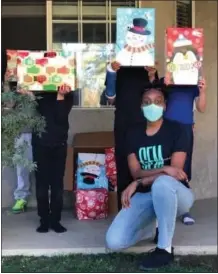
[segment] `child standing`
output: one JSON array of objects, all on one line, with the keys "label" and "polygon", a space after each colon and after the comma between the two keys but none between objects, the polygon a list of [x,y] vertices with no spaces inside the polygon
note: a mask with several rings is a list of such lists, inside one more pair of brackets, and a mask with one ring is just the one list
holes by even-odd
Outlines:
[{"label": "child standing", "polygon": [[[189,151],[187,154],[187,158],[184,169],[188,177],[188,180],[191,181],[192,175],[192,159],[194,138],[193,134],[194,116],[193,109],[194,103],[196,106],[196,110],[202,113],[205,112],[206,106],[206,84],[205,79],[199,80],[198,86],[173,86],[168,88],[167,106],[165,114],[165,118],[176,121],[182,124],[184,128],[187,132],[189,137]],[[185,213],[182,218],[183,223],[189,225],[194,224],[194,220],[189,213]],[[167,87],[169,83],[169,79],[165,77],[160,80],[166,84]]]},{"label": "child standing", "polygon": [[[46,125],[46,131],[40,137],[33,133],[32,143],[33,147],[33,159],[37,165],[37,169],[35,173],[36,179],[36,192],[38,215],[40,218],[40,225],[37,229],[37,232],[42,233],[48,232],[50,228],[57,233],[63,233],[67,229],[60,224],[63,202],[63,181],[67,151],[67,142],[69,125],[68,122],[68,116],[73,104],[73,96],[68,87],[59,90],[58,93],[46,93],[40,94],[41,99],[37,99],[38,103],[38,110],[41,115],[45,117]],[[49,196],[49,188],[50,190],[50,199]]]},{"label": "child standing", "polygon": [[[15,203],[12,208],[12,212],[15,213],[19,213],[24,212],[25,208],[26,210],[28,196],[30,195],[30,173],[28,169],[26,167],[22,166],[17,166],[16,169],[16,180],[17,178],[16,187],[14,194]],[[24,144],[24,142],[27,146],[25,152],[25,156],[28,160],[32,160],[32,147],[31,143],[32,135],[31,130],[27,128],[25,128],[18,138],[15,141],[15,148],[20,145]],[[7,57],[6,50],[2,49],[1,71],[2,90],[4,91],[4,80],[7,67]],[[9,86],[9,90],[12,91],[16,92],[17,88],[17,82],[10,82],[8,84]],[[9,111],[14,106],[12,102],[12,104],[13,105],[7,106]]]},{"label": "child standing", "polygon": [[[27,201],[28,197],[30,194],[30,185],[31,187],[30,180],[30,173],[28,169],[28,168],[21,166],[17,166],[16,168],[17,182],[17,186],[14,192],[14,198],[16,202],[12,208],[12,212],[16,214],[17,213],[19,213],[24,212],[27,206]],[[15,148],[25,143],[27,147],[26,146],[25,155],[26,159],[30,160],[31,162],[32,158],[32,146],[31,142],[32,138],[32,134],[30,130],[26,128],[16,140],[15,143]]]}]

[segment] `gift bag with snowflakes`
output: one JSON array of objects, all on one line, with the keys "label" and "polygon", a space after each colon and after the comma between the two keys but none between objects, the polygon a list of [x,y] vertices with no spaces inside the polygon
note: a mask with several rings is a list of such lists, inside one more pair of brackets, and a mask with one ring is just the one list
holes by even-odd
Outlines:
[{"label": "gift bag with snowflakes", "polygon": [[78,153],[78,157],[77,176],[77,189],[88,189],[103,188],[108,189],[108,180],[106,176],[105,163],[105,154],[83,153]]},{"label": "gift bag with snowflakes", "polygon": [[182,85],[197,85],[199,80],[201,80],[202,74],[203,50],[203,29],[199,28],[168,28],[166,31],[166,72],[165,77],[168,78],[169,84]]},{"label": "gift bag with snowflakes", "polygon": [[114,187],[116,187],[117,183],[117,174],[115,158],[115,149],[113,148],[106,148],[105,151],[105,161],[106,175],[108,179],[109,183],[109,187],[111,191],[114,191]]},{"label": "gift bag with snowflakes", "polygon": [[17,82],[17,50],[12,50],[8,49],[6,50],[7,60],[7,66],[5,76],[5,81],[8,82]]},{"label": "gift bag with snowflakes", "polygon": [[57,51],[53,52],[37,51],[18,51],[17,66],[17,71],[18,83],[19,87],[24,88],[33,91],[58,91],[59,88],[64,85],[69,86],[71,90],[75,90],[76,82],[76,63],[75,54],[71,52]]},{"label": "gift bag with snowflakes", "polygon": [[77,190],[76,193],[76,202],[75,206],[76,210],[76,215],[78,220],[91,220],[102,219],[107,218],[108,214],[108,192],[106,189],[100,188],[99,189],[85,190]]}]

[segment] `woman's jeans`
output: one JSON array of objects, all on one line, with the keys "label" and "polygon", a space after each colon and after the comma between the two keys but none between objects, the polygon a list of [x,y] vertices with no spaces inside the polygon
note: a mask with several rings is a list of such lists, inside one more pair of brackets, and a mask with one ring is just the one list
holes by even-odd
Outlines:
[{"label": "woman's jeans", "polygon": [[113,250],[118,250],[130,247],[145,238],[146,234],[153,229],[157,217],[159,231],[158,242],[158,247],[163,249],[171,246],[174,233],[176,220],[177,216],[180,216],[189,211],[193,204],[194,200],[194,196],[191,189],[189,189],[171,176],[163,175],[156,179],[152,186],[151,192],[147,193],[136,193],[131,199],[130,207],[126,209],[122,209],[115,218],[108,230],[106,236],[106,243],[107,247]]}]

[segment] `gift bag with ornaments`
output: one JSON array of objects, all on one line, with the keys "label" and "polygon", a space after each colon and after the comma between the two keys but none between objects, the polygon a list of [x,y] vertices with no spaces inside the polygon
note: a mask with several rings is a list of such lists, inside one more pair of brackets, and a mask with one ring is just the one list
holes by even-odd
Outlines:
[{"label": "gift bag with ornaments", "polygon": [[105,165],[105,156],[104,154],[82,153],[78,153],[78,157],[77,178],[77,189],[88,189],[103,188],[108,189],[108,180],[106,176]]},{"label": "gift bag with ornaments", "polygon": [[112,191],[116,191],[117,181],[117,174],[115,158],[115,149],[113,148],[106,148],[105,151],[106,158],[105,159],[106,174],[109,182],[109,190]]},{"label": "gift bag with ornaments", "polygon": [[80,189],[76,190],[76,206],[75,204],[76,210],[76,215],[78,220],[91,220],[102,219],[107,218],[108,214],[108,192],[106,189],[100,188],[98,189],[86,190],[82,190]]}]

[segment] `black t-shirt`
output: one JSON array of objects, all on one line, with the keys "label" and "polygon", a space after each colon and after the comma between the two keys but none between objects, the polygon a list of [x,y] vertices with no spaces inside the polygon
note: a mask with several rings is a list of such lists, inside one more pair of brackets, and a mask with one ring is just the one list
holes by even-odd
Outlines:
[{"label": "black t-shirt", "polygon": [[[140,163],[142,169],[147,170],[162,168],[163,166],[170,165],[171,157],[174,152],[188,152],[188,139],[187,134],[179,123],[165,119],[158,132],[152,136],[148,136],[146,133],[146,129],[145,125],[141,125],[133,128],[128,132],[127,137],[127,155],[134,153]],[[151,190],[151,186],[147,187],[143,187],[140,191],[147,192]],[[182,182],[183,184],[187,186],[186,182]]]}]

